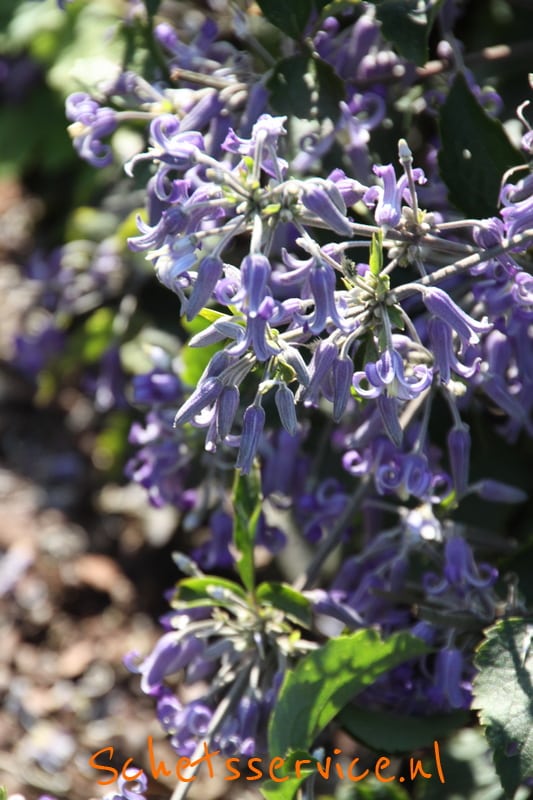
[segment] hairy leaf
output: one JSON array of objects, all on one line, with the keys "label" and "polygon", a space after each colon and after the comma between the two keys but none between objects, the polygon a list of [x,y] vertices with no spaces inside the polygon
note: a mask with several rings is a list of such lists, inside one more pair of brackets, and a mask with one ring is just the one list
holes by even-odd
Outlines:
[{"label": "hairy leaf", "polygon": [[475,663],[479,671],[474,681],[474,707],[478,709],[481,723],[485,729],[485,734],[493,753],[495,767],[507,795],[511,798],[524,778],[533,776],[533,625],[521,619],[504,619],[486,631],[486,638],[477,652]]}]

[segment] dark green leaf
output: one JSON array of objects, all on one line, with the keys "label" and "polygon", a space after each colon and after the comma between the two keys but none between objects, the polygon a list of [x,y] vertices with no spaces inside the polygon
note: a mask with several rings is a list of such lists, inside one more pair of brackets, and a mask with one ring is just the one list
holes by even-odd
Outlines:
[{"label": "dark green leaf", "polygon": [[270,101],[273,109],[280,114],[292,115],[304,119],[316,119],[320,120],[328,118],[335,122],[339,115],[339,103],[345,98],[344,85],[331,66],[320,59],[302,55],[279,60],[267,84],[270,93]]},{"label": "dark green leaf", "polygon": [[145,5],[149,16],[151,17],[158,13],[159,7],[161,3],[161,0],[144,0]]},{"label": "dark green leaf", "polygon": [[252,593],[254,586],[254,545],[256,530],[262,507],[262,501],[260,477],[258,468],[254,467],[248,476],[236,471],[233,489],[234,522],[233,537],[235,546],[240,555],[236,563],[237,569],[245,587]]},{"label": "dark green leaf", "polygon": [[424,717],[408,717],[381,711],[372,711],[351,705],[344,708],[339,715],[338,721],[354,738],[378,752],[397,753],[407,753],[432,745],[435,740],[440,740],[468,723],[469,716],[468,712],[457,712],[449,714],[441,714]]},{"label": "dark green leaf", "polygon": [[[266,781],[261,787],[261,792],[267,800],[293,800],[297,791],[307,778],[317,773],[314,766],[316,761],[307,751],[299,750],[290,753],[284,761],[274,772],[275,776],[278,780],[271,779]],[[304,760],[312,762],[311,764],[299,765],[299,770],[300,778],[295,772],[296,762],[299,760]],[[279,781],[285,776],[289,776],[289,779],[285,781]]]},{"label": "dark green leaf", "polygon": [[522,162],[522,157],[509,141],[500,122],[488,116],[470,91],[463,75],[459,74],[455,79],[440,114],[440,128],[442,148],[439,154],[439,164],[441,176],[449,191],[449,200],[468,216],[486,217],[496,214],[501,180],[506,170]]},{"label": "dark green leaf", "polygon": [[428,652],[427,646],[419,639],[403,633],[396,634],[383,641],[375,630],[367,629],[331,640],[302,659],[293,670],[286,675],[269,725],[269,752],[274,755],[282,755],[291,750],[310,747],[318,734],[355,695],[375,681],[379,676],[403,662]]},{"label": "dark green leaf", "polygon": [[493,752],[495,767],[507,795],[511,798],[524,778],[533,776],[533,625],[521,619],[504,619],[486,631],[486,639],[479,648],[475,660],[475,665],[479,671],[474,680],[474,707],[478,709],[481,723],[485,728],[485,735]]},{"label": "dark green leaf", "polygon": [[313,11],[319,11],[327,4],[327,0],[292,0],[288,2],[285,0],[258,0],[258,4],[266,18],[283,32],[295,39],[300,39],[311,17]]},{"label": "dark green leaf", "polygon": [[306,598],[293,588],[285,584],[272,582],[264,582],[258,588],[256,597],[261,603],[269,605],[284,612],[286,616],[304,627],[310,627],[311,623],[311,610],[310,603]]},{"label": "dark green leaf", "polygon": [[420,66],[424,65],[428,58],[428,38],[439,4],[435,4],[429,12],[420,9],[420,3],[416,0],[372,0],[376,6],[377,18],[381,21],[383,34],[402,56]]}]

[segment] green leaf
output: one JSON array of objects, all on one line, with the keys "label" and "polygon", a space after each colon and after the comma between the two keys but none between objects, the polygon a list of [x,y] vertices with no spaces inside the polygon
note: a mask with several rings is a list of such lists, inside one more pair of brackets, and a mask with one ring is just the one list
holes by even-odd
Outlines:
[{"label": "green leaf", "polygon": [[383,267],[383,256],[382,243],[383,239],[382,232],[380,231],[373,234],[370,249],[369,265],[371,273],[376,276],[379,276]]},{"label": "green leaf", "polygon": [[493,752],[495,767],[507,796],[512,797],[523,780],[533,775],[533,625],[521,619],[504,619],[486,631],[486,639],[479,648],[475,660],[475,665],[479,671],[474,680],[474,707],[479,709],[480,722],[484,726],[486,737]]},{"label": "green leaf", "polygon": [[458,73],[440,113],[440,129],[442,148],[439,154],[440,174],[449,191],[449,200],[468,216],[486,217],[496,215],[501,179],[506,170],[523,162],[521,155],[510,142],[500,122],[488,116],[472,94],[463,75]]},{"label": "green leaf", "polygon": [[378,752],[395,753],[408,753],[432,745],[434,741],[444,739],[469,722],[469,712],[456,712],[448,714],[438,714],[426,717],[409,717],[382,711],[374,711],[350,705],[341,710],[338,719],[339,723],[352,737]]},{"label": "green leaf", "polygon": [[146,7],[149,17],[153,17],[158,12],[160,4],[161,4],[161,0],[143,0]]},{"label": "green leaf", "polygon": [[309,748],[316,737],[323,729],[355,695],[374,682],[379,676],[403,662],[428,652],[427,646],[419,639],[403,633],[396,634],[383,641],[373,629],[366,629],[347,636],[342,636],[332,640],[302,659],[291,672],[286,674],[269,727],[269,752],[274,755],[281,755],[298,748]]},{"label": "green leaf", "polygon": [[0,786],[0,800],[7,800],[8,794],[6,789],[4,786]]},{"label": "green leaf", "polygon": [[248,476],[236,471],[233,489],[234,524],[233,535],[234,544],[240,555],[236,563],[237,569],[245,587],[252,593],[254,588],[254,545],[256,530],[262,507],[262,498],[259,468],[254,467]]},{"label": "green leaf", "polygon": [[311,612],[311,608],[309,600],[291,587],[285,584],[273,582],[264,582],[258,587],[256,595],[258,600],[263,604],[269,605],[284,612],[288,618],[305,627],[310,627],[312,619]]},{"label": "green leaf", "polygon": [[171,602],[171,607],[180,607],[183,605],[219,605],[223,606],[227,605],[230,601],[220,600],[214,600],[212,594],[212,589],[218,589],[236,595],[243,600],[247,598],[241,586],[230,580],[215,576],[206,576],[204,577],[194,577],[182,579],[177,585],[177,590],[175,595]]},{"label": "green leaf", "polygon": [[[261,787],[261,792],[267,800],[292,800],[300,787],[308,777],[317,774],[314,765],[316,761],[309,753],[303,750],[298,750],[290,753],[284,761],[274,773],[278,780],[271,779],[266,781]],[[305,760],[313,763],[303,766],[299,765],[299,776],[295,773],[296,763],[299,760]],[[280,779],[288,775],[288,780],[281,782]],[[273,758],[270,763],[272,764]]]},{"label": "green leaf", "polygon": [[418,0],[373,0],[376,10],[376,14],[382,25],[382,33],[396,49],[400,55],[413,62],[418,66],[425,64],[428,58],[428,38],[440,3],[435,3],[429,12],[419,9],[421,5]]},{"label": "green leaf", "polygon": [[321,19],[323,20],[331,16],[336,16],[353,10],[355,6],[359,4],[362,0],[331,0],[322,9]]},{"label": "green leaf", "polygon": [[258,4],[265,17],[274,25],[289,36],[295,39],[300,39],[309,21],[313,11],[319,11],[327,4],[328,0],[291,0],[291,2],[286,2],[286,0],[258,0]]},{"label": "green leaf", "polygon": [[345,99],[344,84],[330,65],[318,58],[304,55],[296,55],[279,61],[267,83],[270,94],[270,101],[273,108],[277,113],[301,118],[322,120],[328,118],[335,122],[339,116],[339,103]]},{"label": "green leaf", "polygon": [[[222,348],[222,343],[215,343],[201,347],[192,347],[186,343],[180,350],[180,359],[182,366],[180,370],[180,377],[186,385],[193,386],[197,385],[201,376],[214,354]],[[191,321],[187,321],[184,317],[181,321],[184,328],[191,337],[208,327],[212,321],[206,313],[203,313]],[[203,312],[209,312],[209,315],[215,315],[214,320],[226,315],[224,315],[210,309],[204,309]]]}]

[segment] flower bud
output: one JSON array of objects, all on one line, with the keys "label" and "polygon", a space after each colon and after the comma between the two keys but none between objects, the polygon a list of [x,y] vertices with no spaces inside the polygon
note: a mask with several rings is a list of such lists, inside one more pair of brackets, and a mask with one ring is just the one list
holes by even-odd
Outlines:
[{"label": "flower bud", "polygon": [[244,413],[240,446],[236,466],[237,468],[242,470],[243,474],[249,473],[255,455],[259,444],[265,421],[265,412],[261,405],[249,405]]},{"label": "flower bud", "polygon": [[281,383],[275,395],[275,401],[276,405],[282,425],[290,435],[295,435],[298,428],[294,396],[292,392],[285,383]]},{"label": "flower bud", "polygon": [[458,424],[453,427],[448,434],[447,441],[449,459],[454,488],[458,499],[462,497],[466,490],[468,481],[470,454],[471,440],[468,426],[462,424]]}]

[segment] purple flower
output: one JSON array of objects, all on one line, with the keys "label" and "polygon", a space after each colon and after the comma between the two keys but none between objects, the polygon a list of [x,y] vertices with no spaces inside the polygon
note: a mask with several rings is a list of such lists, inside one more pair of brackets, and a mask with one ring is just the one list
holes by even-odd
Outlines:
[{"label": "purple flower", "polygon": [[471,317],[458,306],[445,291],[437,287],[424,288],[422,297],[425,305],[429,312],[443,321],[458,334],[465,347],[469,344],[475,344],[479,342],[479,334],[488,332],[493,328],[492,324],[487,321],[478,321]]},{"label": "purple flower", "polygon": [[465,664],[463,654],[456,648],[444,648],[437,653],[435,664],[434,687],[432,694],[434,701],[444,709],[469,709],[471,700],[471,694],[465,687],[463,673]]},{"label": "purple flower", "polygon": [[274,117],[268,114],[263,114],[257,120],[253,126],[250,138],[246,139],[239,137],[231,127],[221,147],[226,151],[254,158],[258,157],[260,167],[269,175],[276,178],[281,178],[287,167],[287,162],[276,155],[279,138],[287,133],[284,127],[286,116]]},{"label": "purple flower", "polygon": [[451,537],[446,541],[444,555],[444,574],[441,579],[433,573],[427,573],[424,577],[424,587],[429,596],[439,596],[444,594],[447,590],[452,589],[462,597],[472,590],[484,590],[489,588],[496,582],[498,571],[487,564],[476,565],[470,546],[459,534]]},{"label": "purple flower", "polygon": [[324,261],[316,260],[310,270],[308,279],[309,287],[315,303],[314,310],[308,315],[300,315],[300,319],[312,333],[319,334],[326,328],[329,323],[342,330],[346,330],[346,324],[340,315],[339,306],[335,294],[336,277],[333,268]]},{"label": "purple flower", "polygon": [[259,445],[260,438],[262,434],[265,421],[265,413],[262,406],[253,404],[247,407],[244,413],[243,420],[243,427],[241,435],[239,451],[236,464],[236,468],[241,469],[244,474],[248,474],[250,470]]},{"label": "purple flower", "polygon": [[188,399],[181,407],[177,413],[174,422],[175,426],[180,425],[190,421],[205,408],[215,402],[223,390],[224,385],[218,377],[210,377],[199,383],[196,389]]},{"label": "purple flower", "polygon": [[153,694],[157,693],[165,677],[175,673],[186,667],[190,662],[202,652],[203,646],[201,640],[193,637],[182,639],[178,633],[171,631],[160,638],[152,652],[139,667],[141,675],[141,690],[147,694]]},{"label": "purple flower", "polygon": [[518,488],[496,480],[486,479],[476,482],[469,490],[482,498],[491,502],[506,503],[512,504],[525,502],[528,497],[527,493]]},{"label": "purple flower", "polygon": [[66,101],[66,117],[73,122],[68,129],[77,151],[81,157],[95,167],[103,167],[112,163],[112,154],[110,146],[101,142],[102,138],[111,135],[117,128],[117,114],[110,108],[102,107],[86,93],[77,92],[70,95]]},{"label": "purple flower", "polygon": [[[407,188],[407,177],[403,174],[397,182],[393,165],[373,166],[373,172],[382,179],[383,186],[374,186],[369,188],[363,197],[363,202],[370,206],[376,205],[375,212],[375,219],[378,224],[387,227],[394,227],[400,222],[402,200],[409,202],[410,198]],[[419,183],[425,183],[426,179],[422,170],[417,168],[413,170],[413,179]]]},{"label": "purple flower", "polygon": [[462,497],[466,490],[468,482],[470,455],[471,440],[468,426],[461,424],[456,424],[449,432],[447,438],[447,442],[450,465],[455,491],[458,499]]},{"label": "purple flower", "polygon": [[280,383],[275,395],[275,403],[283,426],[290,435],[295,435],[298,428],[295,406],[295,399],[293,393],[285,383]]},{"label": "purple flower", "polygon": [[185,170],[194,164],[194,158],[197,152],[205,149],[203,137],[198,131],[183,130],[180,122],[175,116],[168,114],[162,114],[153,120],[150,127],[150,137],[157,150],[157,158],[178,169]]},{"label": "purple flower", "polygon": [[[400,354],[395,350],[385,350],[376,363],[369,362],[362,371],[354,372],[352,383],[358,393],[363,397],[376,398],[383,394],[389,397],[395,397],[401,400],[408,400],[416,397],[430,386],[432,379],[432,371],[430,367],[422,364],[416,365],[410,369],[410,374],[405,375],[403,360]],[[362,385],[363,380],[369,384],[367,388]]]},{"label": "purple flower", "polygon": [[198,267],[197,275],[192,292],[187,304],[186,311],[186,316],[189,321],[193,319],[205,306],[209,300],[222,273],[223,269],[223,261],[218,257],[209,256],[202,259]]},{"label": "purple flower", "polygon": [[176,375],[169,373],[155,370],[147,374],[134,376],[133,381],[133,403],[148,404],[166,403],[170,401],[176,401],[180,396],[182,392],[182,387],[180,379]]},{"label": "purple flower", "polygon": [[452,371],[464,378],[469,378],[478,372],[481,362],[481,356],[475,356],[469,365],[461,363],[456,354],[453,342],[453,330],[448,323],[437,317],[432,316],[428,321],[428,331],[431,348],[440,380],[444,385],[450,381]]},{"label": "purple flower", "polygon": [[332,230],[341,235],[350,237],[352,233],[352,227],[346,216],[346,206],[339,190],[333,182],[313,180],[305,182],[301,197],[303,205],[325,223]]}]

